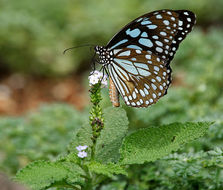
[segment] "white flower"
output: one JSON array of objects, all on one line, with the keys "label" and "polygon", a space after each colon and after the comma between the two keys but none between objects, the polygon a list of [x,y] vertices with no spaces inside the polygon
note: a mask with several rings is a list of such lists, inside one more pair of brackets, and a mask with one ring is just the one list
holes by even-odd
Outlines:
[{"label": "white flower", "polygon": [[102,87],[102,88],[107,87],[107,78],[108,78],[106,74],[105,73],[103,77],[103,73],[99,71],[95,70],[96,71],[91,72],[89,78],[88,76],[89,81],[89,85],[92,86],[96,84],[100,81],[101,81]]},{"label": "white flower", "polygon": [[78,153],[78,157],[83,158],[87,157],[87,152],[83,151],[82,151]]},{"label": "white flower", "polygon": [[80,145],[75,148],[79,151],[81,151],[87,149],[88,146],[86,145],[82,146]]}]

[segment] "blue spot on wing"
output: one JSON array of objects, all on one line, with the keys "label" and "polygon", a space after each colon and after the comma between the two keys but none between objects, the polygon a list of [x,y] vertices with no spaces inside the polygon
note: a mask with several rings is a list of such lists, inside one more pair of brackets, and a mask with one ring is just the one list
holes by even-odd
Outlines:
[{"label": "blue spot on wing", "polygon": [[128,41],[129,40],[126,39],[122,40],[117,43],[110,48],[112,49]]},{"label": "blue spot on wing", "polygon": [[137,28],[132,30],[130,30],[130,27],[127,31],[126,29],[126,34],[129,35],[134,38],[138,36],[140,36],[138,35],[142,32]]},{"label": "blue spot on wing", "polygon": [[130,45],[126,47],[128,48],[135,49],[142,50],[142,48],[136,45]]},{"label": "blue spot on wing", "polygon": [[152,22],[148,20],[145,20],[141,22],[141,25],[145,25],[153,23]]},{"label": "blue spot on wing", "polygon": [[139,41],[139,43],[143,45],[148,47],[152,47],[153,46],[153,42],[152,44],[151,40],[143,38],[140,38]]}]

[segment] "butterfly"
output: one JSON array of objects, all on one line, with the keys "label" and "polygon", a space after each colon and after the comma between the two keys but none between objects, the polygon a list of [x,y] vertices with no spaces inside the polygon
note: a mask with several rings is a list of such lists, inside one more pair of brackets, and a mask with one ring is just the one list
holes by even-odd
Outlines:
[{"label": "butterfly", "polygon": [[180,43],[192,29],[196,21],[196,17],[194,13],[188,10],[159,10],[148,13],[137,18],[125,26],[116,34],[113,37],[106,46],[95,46],[95,51],[99,58],[99,62],[109,75],[110,81],[110,98],[113,105],[117,107],[120,106],[119,99],[119,93],[124,100],[126,105],[134,107],[147,107],[157,102],[160,98],[166,94],[171,82],[171,70],[170,63],[174,56],[178,48]]}]

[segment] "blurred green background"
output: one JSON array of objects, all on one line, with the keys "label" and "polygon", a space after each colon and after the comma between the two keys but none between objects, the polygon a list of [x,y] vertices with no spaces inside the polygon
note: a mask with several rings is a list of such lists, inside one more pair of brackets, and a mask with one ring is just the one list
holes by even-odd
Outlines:
[{"label": "blurred green background", "polygon": [[[223,189],[223,174],[222,165],[212,165],[211,171],[203,166],[203,158],[201,152],[213,150],[217,147],[222,148],[223,140],[223,0],[180,0],[176,1],[172,0],[121,0],[106,1],[102,0],[95,1],[85,0],[40,0],[36,1],[26,0],[0,0],[0,112],[2,116],[0,120],[0,171],[10,176],[14,176],[15,172],[29,162],[38,159],[55,159],[59,153],[65,152],[66,147],[72,137],[72,135],[88,117],[89,104],[87,95],[88,85],[87,76],[91,69],[90,63],[93,52],[87,48],[80,48],[63,55],[63,50],[69,47],[90,43],[104,46],[114,34],[123,26],[138,16],[151,11],[161,9],[188,9],[197,14],[197,23],[194,29],[182,43],[172,63],[173,75],[173,83],[168,92],[157,104],[145,109],[135,109],[122,106],[126,109],[130,122],[130,130],[155,125],[180,121],[216,121],[205,137],[183,148],[177,153],[180,164],[185,167],[183,154],[200,155],[202,159],[197,165],[202,166],[196,170],[189,163],[186,171],[184,167],[175,168],[168,162],[157,161],[153,164],[146,164],[141,167],[135,166],[129,170],[129,179],[118,178],[109,185],[103,187],[103,189],[110,189],[116,187],[120,189],[127,184],[133,189],[176,189],[180,187],[187,189]],[[108,98],[108,90],[104,88],[102,106],[106,107],[111,105]],[[34,109],[45,102],[38,110]],[[173,185],[166,181],[172,180]]]}]

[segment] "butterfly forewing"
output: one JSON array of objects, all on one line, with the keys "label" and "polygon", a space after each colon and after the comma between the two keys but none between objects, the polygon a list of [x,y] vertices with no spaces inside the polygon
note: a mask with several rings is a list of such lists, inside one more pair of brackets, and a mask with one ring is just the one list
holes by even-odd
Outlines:
[{"label": "butterfly forewing", "polygon": [[180,43],[192,29],[195,22],[195,16],[192,12],[185,10],[171,11],[173,10],[162,10],[149,13],[137,18],[127,25],[110,40],[106,47],[110,49],[129,48],[144,50],[154,53],[162,59],[166,60],[167,65],[172,60],[177,49]]},{"label": "butterfly forewing", "polygon": [[161,59],[156,55],[151,54],[146,51],[137,50],[128,48],[114,50],[114,57],[113,64],[109,64],[108,67],[109,73],[111,78],[124,100],[126,104],[135,107],[146,107],[154,103],[156,103],[159,98],[166,94],[166,92],[170,83],[170,79],[171,71]]}]

